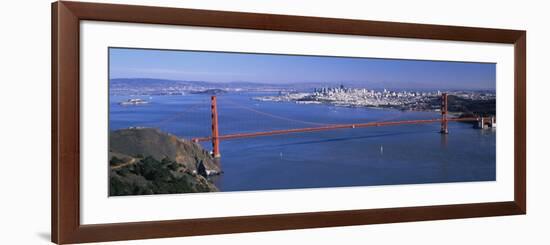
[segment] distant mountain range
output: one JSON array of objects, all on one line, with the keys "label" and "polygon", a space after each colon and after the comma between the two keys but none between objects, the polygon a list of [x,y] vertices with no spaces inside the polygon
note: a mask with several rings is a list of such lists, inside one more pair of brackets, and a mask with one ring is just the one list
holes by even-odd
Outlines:
[{"label": "distant mountain range", "polygon": [[134,86],[138,87],[159,86],[173,86],[177,85],[182,86],[192,86],[215,87],[224,87],[247,86],[265,86],[266,84],[247,82],[218,83],[202,81],[195,81],[173,80],[164,79],[144,78],[119,78],[115,79],[110,79],[111,86]]},{"label": "distant mountain range", "polygon": [[351,88],[366,88],[379,90],[384,89],[404,90],[413,91],[433,91],[438,90],[427,86],[420,86],[416,88],[408,88],[398,87],[398,85],[390,82],[376,82],[366,81],[362,82],[354,81],[330,82],[307,82],[285,83],[279,84],[243,81],[227,82],[191,81],[183,80],[175,80],[148,78],[117,78],[110,80],[110,93],[117,95],[165,95],[202,92],[204,91],[223,90],[228,92],[233,91],[307,91],[314,88],[343,86]]},{"label": "distant mountain range", "polygon": [[179,80],[158,79],[152,78],[118,78],[109,80],[111,87],[129,86],[136,87],[155,87],[162,86],[160,87],[175,86],[194,86],[218,88],[252,88],[267,87],[286,88],[290,87],[295,88],[310,88],[324,86],[335,86],[341,83],[311,82],[277,84],[254,82],[240,81],[230,82],[215,82],[201,81]]},{"label": "distant mountain range", "polygon": [[116,79],[111,79],[109,84],[110,94],[115,95],[175,95],[187,93],[208,93],[214,91],[218,93],[236,91],[292,91],[309,90],[316,87],[335,86],[338,84],[320,83],[303,83],[281,84],[271,84],[255,82],[244,82],[240,81],[223,83],[219,82],[195,81],[174,80],[145,78],[118,78]]}]

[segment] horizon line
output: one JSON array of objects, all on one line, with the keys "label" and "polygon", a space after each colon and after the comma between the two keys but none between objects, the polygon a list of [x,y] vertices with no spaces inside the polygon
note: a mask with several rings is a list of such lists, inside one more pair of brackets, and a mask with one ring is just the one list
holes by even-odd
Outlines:
[{"label": "horizon line", "polygon": [[[219,81],[217,82],[209,80],[195,80],[173,79],[164,78],[144,77],[119,77],[115,78],[109,78],[109,81],[118,79],[121,80],[144,79],[145,80],[159,80],[175,82],[200,82],[214,84],[246,83],[262,85],[269,85],[276,86],[280,87],[285,85],[302,84],[316,84],[339,85],[347,85],[351,84],[356,85],[360,85],[360,83],[382,83],[384,82],[361,81],[343,81],[335,82],[337,81],[325,82],[316,82],[312,81],[306,82],[297,82],[275,83],[268,82],[248,81]],[[416,88],[411,87],[395,86],[389,85],[385,87],[382,85],[378,85],[369,87],[379,89],[385,88],[392,89],[406,89],[429,90],[446,90],[451,91],[455,90],[474,91],[496,91],[496,88],[436,88],[432,87]]]}]

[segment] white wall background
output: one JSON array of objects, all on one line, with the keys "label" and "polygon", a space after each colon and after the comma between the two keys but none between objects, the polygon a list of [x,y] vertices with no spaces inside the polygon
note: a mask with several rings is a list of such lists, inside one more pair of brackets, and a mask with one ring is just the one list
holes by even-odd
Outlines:
[{"label": "white wall background", "polygon": [[[510,244],[514,243],[537,244],[549,244],[548,223],[550,216],[550,162],[545,152],[549,135],[544,121],[548,104],[546,97],[550,89],[547,70],[550,40],[550,31],[545,23],[550,21],[545,1],[451,1],[399,1],[389,0],[373,2],[340,0],[336,1],[276,0],[253,1],[249,0],[217,1],[193,0],[186,1],[168,0],[161,1],[145,0],[118,1],[114,0],[98,1],[93,2],[106,2],[208,9],[378,20],[518,29],[527,29],[528,101],[527,157],[528,161],[528,214],[524,216],[486,218],[331,228],[208,236],[123,242],[113,244],[263,244],[366,244]],[[0,18],[1,31],[0,46],[0,127],[4,130],[0,136],[0,175],[1,189],[0,216],[0,244],[47,244],[49,240],[50,214],[50,0],[28,0],[24,1],[10,1],[3,3]]]}]

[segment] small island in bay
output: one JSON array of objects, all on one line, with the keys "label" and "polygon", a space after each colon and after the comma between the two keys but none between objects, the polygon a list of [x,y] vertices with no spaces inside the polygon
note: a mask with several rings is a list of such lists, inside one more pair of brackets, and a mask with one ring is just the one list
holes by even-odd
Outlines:
[{"label": "small island in bay", "polygon": [[215,192],[219,190],[207,177],[221,173],[220,167],[205,149],[199,145],[153,128],[129,128],[114,131],[110,133],[109,142],[110,149],[109,156],[109,176],[110,180],[109,191],[110,196],[138,195],[184,193],[209,192]]},{"label": "small island in bay", "polygon": [[125,101],[120,102],[119,104],[122,105],[139,105],[148,104],[149,102],[145,100],[137,98],[135,99],[129,99]]}]

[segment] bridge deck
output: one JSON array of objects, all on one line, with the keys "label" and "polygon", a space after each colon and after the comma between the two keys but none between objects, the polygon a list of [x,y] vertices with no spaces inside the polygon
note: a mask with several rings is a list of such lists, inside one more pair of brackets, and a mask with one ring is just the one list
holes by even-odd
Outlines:
[{"label": "bridge deck", "polygon": [[[426,119],[424,120],[408,120],[398,121],[376,122],[361,123],[349,124],[339,124],[315,127],[300,128],[294,129],[277,130],[261,132],[243,133],[220,135],[217,140],[226,140],[255,137],[275,135],[295,133],[312,132],[330,130],[338,129],[355,128],[375,127],[384,126],[407,125],[417,124],[440,123],[444,120],[442,119]],[[478,121],[480,118],[471,117],[466,118],[448,118],[446,122],[457,122]],[[196,142],[202,142],[214,140],[212,136],[207,137],[203,137],[195,138],[191,139]]]}]

